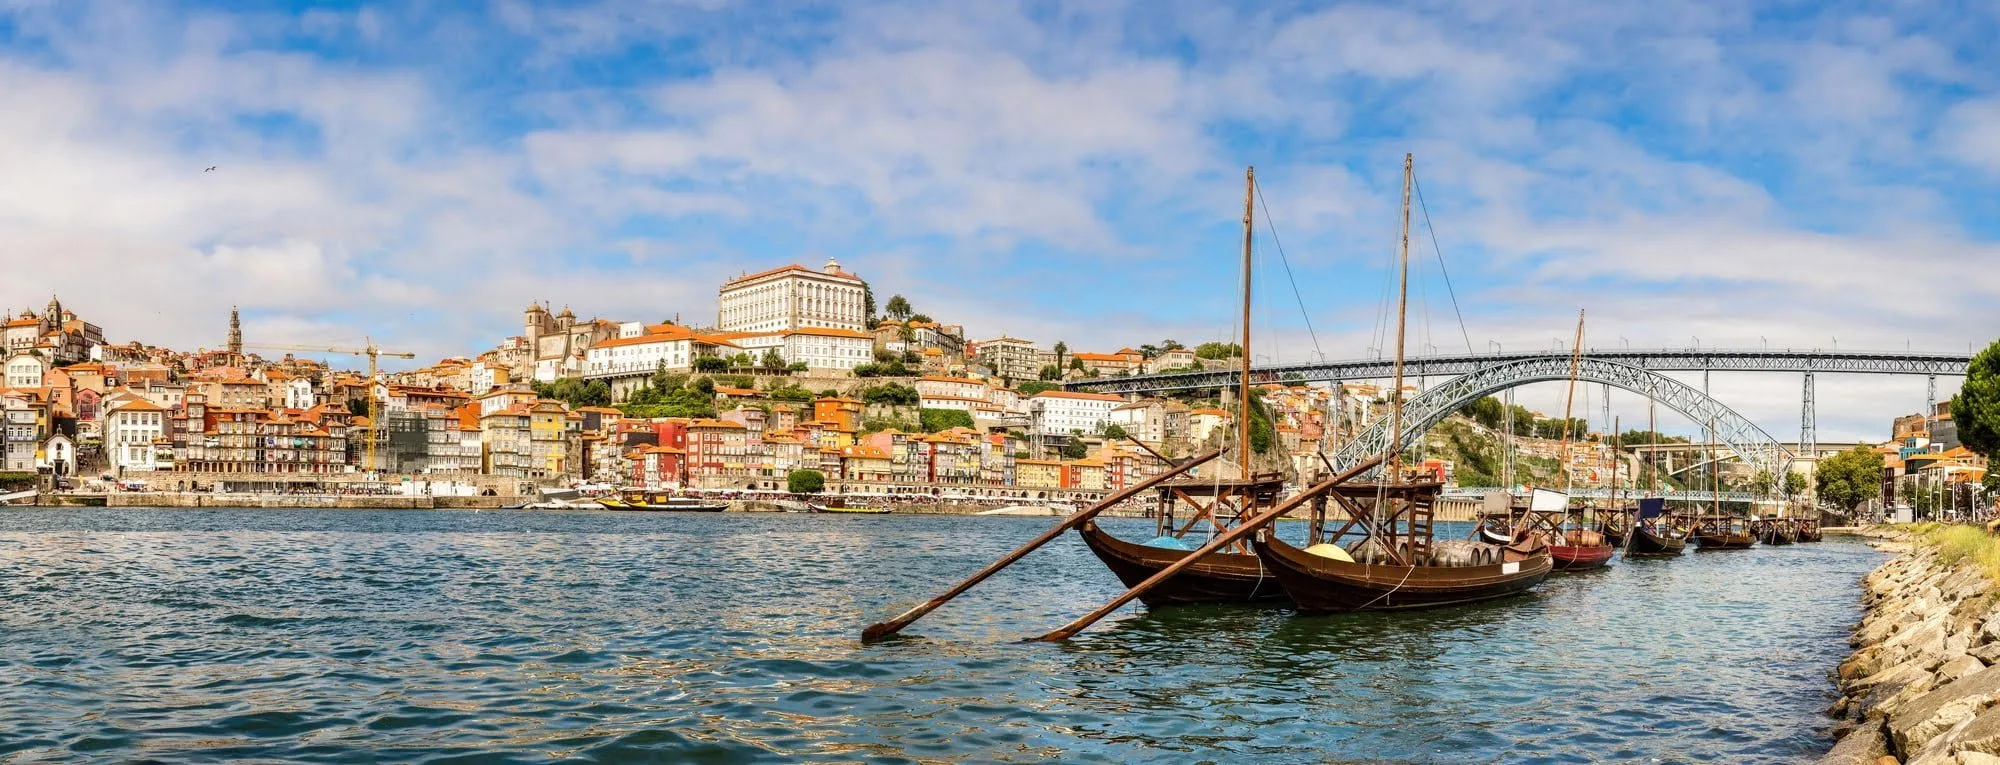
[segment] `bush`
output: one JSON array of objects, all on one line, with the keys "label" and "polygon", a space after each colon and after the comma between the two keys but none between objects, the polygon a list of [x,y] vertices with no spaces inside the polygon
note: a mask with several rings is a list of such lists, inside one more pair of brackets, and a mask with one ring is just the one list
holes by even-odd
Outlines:
[{"label": "bush", "polygon": [[1027,381],[1019,384],[1016,388],[1017,392],[1025,396],[1032,395],[1050,390],[1056,390],[1061,388],[1060,384],[1050,382],[1038,381]]},{"label": "bush", "polygon": [[934,433],[957,427],[971,428],[975,425],[971,414],[965,410],[924,408],[920,410],[920,425],[925,432]]},{"label": "bush", "polygon": [[792,470],[787,477],[787,487],[789,492],[796,494],[815,494],[824,490],[825,478],[820,471],[808,469]]},{"label": "bush", "polygon": [[1961,561],[1969,560],[1981,569],[1990,580],[2000,582],[2000,540],[1987,534],[1980,528],[1963,525],[1942,526],[1934,524],[1917,524],[1911,528],[1921,535],[1924,540],[1937,547],[1940,558],[1946,565],[1953,565]]},{"label": "bush", "polygon": [[920,404],[920,396],[914,388],[895,383],[887,383],[880,385],[867,387],[859,391],[859,397],[866,403],[872,405],[905,406],[914,406]]}]

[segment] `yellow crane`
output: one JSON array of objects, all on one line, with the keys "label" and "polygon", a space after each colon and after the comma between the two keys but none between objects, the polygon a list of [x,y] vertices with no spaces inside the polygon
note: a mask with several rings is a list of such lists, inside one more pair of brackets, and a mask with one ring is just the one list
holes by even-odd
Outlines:
[{"label": "yellow crane", "polygon": [[376,470],[376,437],[378,426],[378,409],[376,392],[378,371],[377,367],[378,357],[416,359],[415,353],[387,351],[382,350],[370,339],[364,338],[365,344],[363,348],[351,348],[299,345],[269,344],[243,344],[242,348],[329,354],[342,354],[368,357],[368,404],[364,471],[371,473]]}]

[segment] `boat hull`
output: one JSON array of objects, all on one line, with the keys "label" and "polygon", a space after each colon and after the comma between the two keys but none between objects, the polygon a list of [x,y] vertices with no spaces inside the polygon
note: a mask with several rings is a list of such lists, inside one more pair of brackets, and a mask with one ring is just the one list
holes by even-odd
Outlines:
[{"label": "boat hull", "polygon": [[636,512],[723,512],[728,506],[724,504],[707,504],[665,505],[645,503],[622,503],[617,506],[607,506],[610,510]]},{"label": "boat hull", "polygon": [[1496,565],[1461,567],[1402,566],[1345,562],[1310,554],[1275,538],[1255,540],[1254,549],[1302,613],[1317,613],[1431,608],[1477,602],[1521,594],[1545,579],[1553,569],[1552,559],[1545,553],[1530,555],[1521,560]]},{"label": "boat hull", "polygon": [[[1214,553],[1147,591],[1139,599],[1150,607],[1207,603],[1246,603],[1285,600],[1285,592],[1253,553]],[[1191,551],[1151,547],[1116,538],[1090,521],[1076,529],[1088,547],[1128,588],[1135,586],[1188,555]]]},{"label": "boat hull", "polygon": [[1627,557],[1658,557],[1677,556],[1683,554],[1687,543],[1686,537],[1663,536],[1649,531],[1642,527],[1634,531],[1626,550]]},{"label": "boat hull", "polygon": [[1614,546],[1608,545],[1582,546],[1550,545],[1548,549],[1555,571],[1579,571],[1599,568],[1608,565],[1616,550]]},{"label": "boat hull", "polygon": [[1793,539],[1784,529],[1772,527],[1759,532],[1757,536],[1758,541],[1769,546],[1784,546],[1793,544]]},{"label": "boat hull", "polygon": [[1747,533],[1697,533],[1696,538],[1699,550],[1707,551],[1712,550],[1742,550],[1751,548],[1756,542],[1755,537]]}]

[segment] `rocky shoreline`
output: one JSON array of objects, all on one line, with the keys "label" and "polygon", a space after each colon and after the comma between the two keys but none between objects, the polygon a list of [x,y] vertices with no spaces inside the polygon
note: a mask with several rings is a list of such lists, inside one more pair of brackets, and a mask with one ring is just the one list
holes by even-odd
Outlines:
[{"label": "rocky shoreline", "polygon": [[1981,570],[1967,560],[1948,566],[1935,549],[1904,530],[1863,531],[1875,539],[1877,548],[1901,553],[1863,578],[1866,614],[1850,640],[1856,651],[1838,667],[1838,683],[1843,696],[1828,712],[1841,720],[1834,731],[1839,740],[1821,762],[1851,765],[1896,763],[2000,765],[2000,607],[2000,594]]}]

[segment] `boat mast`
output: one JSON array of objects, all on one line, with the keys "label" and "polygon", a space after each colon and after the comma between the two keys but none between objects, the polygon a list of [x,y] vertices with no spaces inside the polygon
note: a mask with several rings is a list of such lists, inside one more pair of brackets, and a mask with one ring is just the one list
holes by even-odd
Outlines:
[{"label": "boat mast", "polygon": [[[1246,194],[1243,218],[1242,295],[1242,352],[1239,400],[1240,405],[1238,451],[1242,480],[1247,483],[1252,477],[1250,442],[1251,426],[1251,406],[1250,402],[1252,266],[1253,228],[1253,204],[1255,191],[1254,166],[1246,167]],[[1241,512],[1248,512],[1247,504]]]},{"label": "boat mast", "polygon": [[[1571,365],[1565,404],[1564,417],[1561,424],[1562,430],[1562,438],[1559,450],[1559,462],[1558,467],[1564,479],[1564,492],[1566,496],[1572,486],[1572,475],[1568,465],[1568,455],[1570,443],[1570,434],[1577,377],[1579,373],[1581,348],[1585,317],[1585,311],[1581,309],[1573,343]],[[1561,522],[1563,526],[1568,524],[1567,496]]]},{"label": "boat mast", "polygon": [[1391,416],[1389,476],[1391,481],[1401,482],[1400,443],[1402,431],[1404,369],[1405,364],[1406,312],[1408,277],[1408,246],[1410,226],[1410,210],[1413,169],[1413,153],[1406,153],[1403,179],[1401,209],[1401,228],[1399,248],[1399,292],[1397,308],[1396,352],[1394,362],[1394,383],[1392,389],[1392,411]]},{"label": "boat mast", "polygon": [[[1392,390],[1392,418],[1389,444],[1390,456],[1388,477],[1390,481],[1399,484],[1404,480],[1400,462],[1402,426],[1408,272],[1408,251],[1413,173],[1413,153],[1406,153],[1403,178],[1398,266],[1399,270],[1399,293],[1397,307],[1396,351],[1394,365],[1394,382]],[[1416,541],[1415,516],[1406,525],[1409,549],[1415,549]],[[1393,536],[1398,509],[1390,514],[1390,530]],[[1393,508],[1396,499],[1388,500]]]}]

